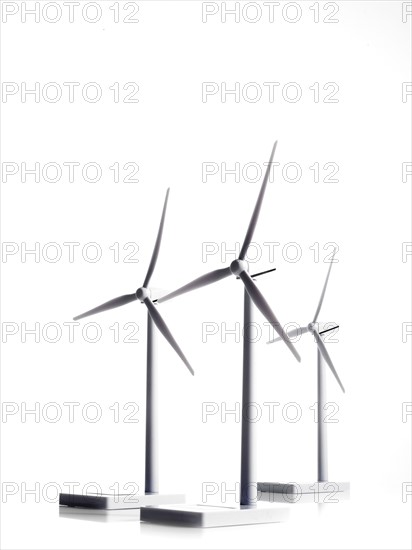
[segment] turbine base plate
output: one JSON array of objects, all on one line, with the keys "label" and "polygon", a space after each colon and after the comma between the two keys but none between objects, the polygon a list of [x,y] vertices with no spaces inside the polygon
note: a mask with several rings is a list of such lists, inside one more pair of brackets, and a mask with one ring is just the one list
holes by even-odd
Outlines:
[{"label": "turbine base plate", "polygon": [[181,503],[185,503],[185,496],[182,494],[173,494],[147,493],[143,495],[119,494],[113,494],[89,493],[84,495],[78,494],[60,493],[59,498],[59,502],[60,506],[98,510],[116,510],[139,509],[144,506],[152,506],[164,504]]},{"label": "turbine base plate", "polygon": [[94,522],[103,523],[109,523],[114,522],[116,523],[124,521],[140,521],[140,509],[98,509],[64,506],[59,506],[59,517],[62,518]]},{"label": "turbine base plate", "polygon": [[302,483],[291,482],[289,483],[267,482],[258,482],[258,486],[259,501],[291,504],[301,502],[326,503],[336,503],[349,498],[350,494],[350,482],[336,482],[328,481],[326,482]]},{"label": "turbine base plate", "polygon": [[274,523],[287,521],[289,514],[288,508],[280,507],[232,507],[204,505],[170,505],[158,507],[146,507],[141,509],[141,520],[154,523],[190,527],[196,527],[205,528],[268,523]]}]

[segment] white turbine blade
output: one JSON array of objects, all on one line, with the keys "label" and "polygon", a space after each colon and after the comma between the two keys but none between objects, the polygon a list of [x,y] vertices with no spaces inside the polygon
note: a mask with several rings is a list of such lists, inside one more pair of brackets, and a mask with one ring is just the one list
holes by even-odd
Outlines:
[{"label": "white turbine blade", "polygon": [[223,268],[208,273],[198,278],[174,291],[158,299],[158,303],[161,303],[178,296],[191,291],[202,287],[218,281],[231,275],[231,271],[230,268]]},{"label": "white turbine blade", "polygon": [[312,322],[314,323],[316,322],[320,312],[327,286],[333,262],[336,253],[336,249],[335,247],[332,257],[325,282],[324,285],[319,302],[314,318]]},{"label": "white turbine blade", "polygon": [[124,295],[111,300],[73,318],[75,320],[79,320],[86,317],[122,306],[131,302],[137,300],[136,294]]},{"label": "white turbine blade", "polygon": [[150,315],[153,321],[159,330],[163,335],[182,360],[193,376],[194,375],[194,371],[187,359],[178,345],[156,307],[149,298],[145,298],[144,302],[148,309]]},{"label": "white turbine blade", "polygon": [[158,257],[161,243],[164,224],[167,206],[170,189],[169,187],[166,193],[162,215],[155,244],[148,270],[142,287],[146,287],[148,286],[156,264]]},{"label": "white turbine blade", "polygon": [[301,359],[297,351],[289,339],[266,300],[247,272],[243,270],[239,275],[239,276],[243,282],[250,297],[256,306],[271,324],[299,362]]},{"label": "white turbine blade", "polygon": [[[302,328],[297,328],[290,331],[286,333],[289,338],[293,338],[308,332],[310,330],[306,327],[300,327]],[[269,344],[277,342],[283,339],[279,337],[266,342]]]},{"label": "white turbine blade", "polygon": [[258,220],[262,204],[268,181],[272,163],[277,144],[277,140],[273,146],[271,154],[259,194],[248,228],[242,247],[239,257],[242,261],[245,257],[254,233]]},{"label": "white turbine blade", "polygon": [[345,390],[343,385],[339,377],[330,357],[327,350],[325,345],[319,333],[318,333],[315,329],[313,333],[319,349],[319,350],[323,358],[328,365],[336,379],[342,390],[345,394]]}]

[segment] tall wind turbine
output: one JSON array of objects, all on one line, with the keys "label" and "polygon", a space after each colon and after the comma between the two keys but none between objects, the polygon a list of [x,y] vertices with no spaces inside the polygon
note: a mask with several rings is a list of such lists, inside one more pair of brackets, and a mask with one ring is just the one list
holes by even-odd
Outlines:
[{"label": "tall wind turbine", "polygon": [[[264,493],[281,493],[286,496],[287,500],[294,495],[297,500],[301,493],[335,493],[347,491],[350,484],[346,482],[342,483],[328,482],[327,426],[324,417],[324,407],[326,403],[326,382],[325,363],[329,367],[341,389],[345,393],[344,387],[333,364],[322,338],[323,334],[339,327],[336,326],[319,332],[317,322],[323,303],[336,251],[335,248],[329,267],[326,278],[313,320],[305,327],[294,329],[288,332],[288,336],[292,338],[305,333],[312,334],[317,347],[317,460],[318,479],[316,484],[308,484],[263,482],[258,484],[258,490]],[[277,342],[281,338],[275,338],[267,343]]]},{"label": "tall wind turbine", "polygon": [[[156,522],[165,521],[180,524],[195,524],[199,526],[215,526],[241,524],[275,522],[285,518],[285,510],[256,509],[257,482],[256,467],[255,424],[242,413],[241,447],[240,510],[223,507],[187,506],[183,508],[178,506],[149,508],[142,509],[141,519]],[[244,283],[244,318],[242,410],[246,411],[254,400],[254,363],[252,353],[252,344],[250,332],[252,323],[252,303],[256,306],[273,327],[299,362],[300,357],[271,308],[248,272],[248,265],[245,258],[257,224],[277,143],[275,141],[257,200],[239,256],[230,266],[207,273],[173,292],[162,297],[157,301],[160,303],[191,291],[221,280],[232,275]]]},{"label": "tall wind turbine", "polygon": [[179,356],[190,372],[194,374],[193,369],[174,338],[151,298],[151,292],[149,286],[158,258],[162,237],[170,189],[167,189],[159,228],[150,263],[142,286],[132,293],[120,296],[75,317],[74,321],[122,306],[132,302],[139,301],[147,306],[147,366],[146,389],[146,434],[145,457],[145,494],[141,496],[102,494],[74,495],[64,493],[60,494],[60,504],[65,505],[91,508],[108,509],[138,508],[142,506],[173,502],[184,502],[184,495],[159,495],[158,474],[157,419],[157,367],[155,351],[155,326],[160,331]]}]

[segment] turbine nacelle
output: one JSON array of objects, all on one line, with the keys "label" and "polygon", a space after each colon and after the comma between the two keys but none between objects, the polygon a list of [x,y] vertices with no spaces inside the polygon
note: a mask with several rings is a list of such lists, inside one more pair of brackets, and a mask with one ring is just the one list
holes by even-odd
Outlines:
[{"label": "turbine nacelle", "polygon": [[151,298],[151,294],[150,290],[144,287],[141,287],[136,290],[136,297],[142,304],[148,297],[149,299]]},{"label": "turbine nacelle", "polygon": [[312,322],[307,325],[307,327],[308,331],[313,334],[316,329],[316,323],[314,322]]},{"label": "turbine nacelle", "polygon": [[238,259],[233,261],[230,265],[230,269],[233,275],[239,277],[240,274],[244,272],[248,272],[248,261]]}]

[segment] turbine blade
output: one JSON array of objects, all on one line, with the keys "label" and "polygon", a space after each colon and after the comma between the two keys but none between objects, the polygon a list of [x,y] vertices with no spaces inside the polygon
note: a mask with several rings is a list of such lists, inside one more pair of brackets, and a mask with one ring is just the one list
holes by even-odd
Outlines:
[{"label": "turbine blade", "polygon": [[158,299],[158,303],[161,303],[178,296],[191,291],[213,283],[218,281],[231,275],[231,271],[230,268],[223,268],[208,273],[198,278],[174,291]]},{"label": "turbine blade", "polygon": [[146,287],[149,285],[151,277],[155,268],[159,253],[161,243],[164,224],[167,206],[170,189],[169,187],[166,193],[162,215],[155,244],[148,270],[142,287]]},{"label": "turbine blade", "polygon": [[257,224],[264,196],[268,181],[272,163],[277,144],[277,140],[273,146],[271,154],[264,178],[262,184],[258,198],[252,215],[246,235],[244,240],[240,254],[239,259],[243,260],[245,257],[254,233],[255,228]]},{"label": "turbine blade", "polygon": [[333,254],[327,274],[327,275],[321,295],[317,309],[314,318],[312,322],[314,323],[316,322],[320,312],[325,294],[330,274],[333,263],[334,257],[336,253],[336,249],[335,247]]},{"label": "turbine blade", "polygon": [[99,313],[119,307],[127,304],[133,301],[137,300],[136,294],[124,295],[111,300],[97,307],[79,315],[72,319],[77,320]]},{"label": "turbine blade", "polygon": [[194,371],[180,348],[171,333],[156,307],[149,298],[145,298],[144,302],[148,309],[150,315],[153,321],[159,330],[163,335],[182,360],[193,376],[194,375]]},{"label": "turbine blade", "polygon": [[345,393],[345,390],[343,385],[339,377],[330,357],[327,350],[325,345],[319,333],[315,330],[314,333],[315,339],[317,343],[320,352],[323,358],[328,365],[335,377],[343,392]]},{"label": "turbine blade", "polygon": [[[306,327],[300,327],[302,328],[297,328],[287,332],[287,335],[290,339],[308,332],[308,328]],[[277,342],[283,339],[279,337],[266,342],[269,344]]]},{"label": "turbine blade", "polygon": [[261,312],[272,325],[276,331],[289,348],[297,360],[300,361],[300,357],[297,351],[289,339],[266,300],[247,272],[245,270],[239,274],[239,276],[243,282],[250,297],[254,303]]}]

